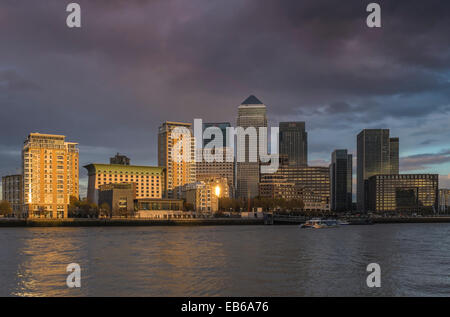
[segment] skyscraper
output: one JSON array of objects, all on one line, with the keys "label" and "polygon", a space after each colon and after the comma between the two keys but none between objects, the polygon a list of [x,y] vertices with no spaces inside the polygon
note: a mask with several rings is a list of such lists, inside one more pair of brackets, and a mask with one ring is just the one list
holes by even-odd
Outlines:
[{"label": "skyscraper", "polygon": [[[203,128],[202,126],[203,132],[208,128],[212,128],[212,127],[220,129],[223,137],[223,147],[227,147],[228,143],[227,142],[228,135],[227,130],[227,128],[231,127],[231,124],[228,122],[220,122],[216,123],[203,123]],[[203,141],[203,146],[207,145],[212,139],[213,138],[205,138]]]},{"label": "skyscraper", "polygon": [[279,155],[287,155],[288,160],[288,164],[292,166],[307,166],[308,159],[307,142],[307,133],[305,130],[305,122],[280,122],[279,127]]},{"label": "skyscraper", "polygon": [[[236,191],[237,197],[244,198],[251,198],[257,196],[259,191],[258,187],[260,170],[259,165],[259,134],[258,127],[267,127],[266,106],[259,100],[255,96],[251,95],[246,100],[242,102],[238,109],[237,127],[247,128],[252,127],[256,128],[257,138],[257,142],[249,142],[249,137],[245,136],[245,162],[237,162],[237,177],[236,181],[237,189]],[[256,154],[257,162],[250,162],[251,153]]]},{"label": "skyscraper", "polygon": [[372,176],[382,174],[398,174],[399,169],[398,165],[399,159],[399,138],[389,138],[390,133],[389,129],[364,129],[357,135],[357,207],[359,211],[367,211],[367,195],[368,187],[367,180]]},{"label": "skyscraper", "polygon": [[343,211],[347,211],[351,210],[352,204],[352,155],[347,153],[348,150],[342,149],[333,151],[331,159],[330,170],[331,199],[331,210],[340,212]]},{"label": "skyscraper", "polygon": [[[186,184],[195,182],[195,144],[191,129],[191,123],[172,122],[166,121],[159,127],[158,140],[158,166],[167,168],[166,169],[165,177],[166,175],[164,198],[176,198],[178,199],[182,197],[182,187]],[[173,160],[178,141],[181,146],[178,149],[182,158]],[[175,128],[181,128],[190,133],[173,133]]]},{"label": "skyscraper", "polygon": [[65,142],[65,136],[35,133],[31,133],[25,141],[22,152],[24,187],[24,211],[30,217],[62,218],[66,218],[71,196],[79,198],[79,153],[77,147],[77,143]]},{"label": "skyscraper", "polygon": [[397,137],[393,137],[395,138],[390,138],[390,167],[391,169],[390,174],[399,174],[399,138]]}]

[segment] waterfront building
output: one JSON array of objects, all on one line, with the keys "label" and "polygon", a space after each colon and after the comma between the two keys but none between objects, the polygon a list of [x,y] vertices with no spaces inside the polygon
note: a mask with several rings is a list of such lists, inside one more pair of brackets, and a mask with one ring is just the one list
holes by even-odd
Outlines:
[{"label": "waterfront building", "polygon": [[364,129],[357,135],[357,207],[359,211],[367,211],[367,180],[372,176],[380,174],[398,174],[399,168],[399,138],[390,138],[390,133],[389,129]]},{"label": "waterfront building", "polygon": [[110,215],[113,217],[119,217],[124,216],[129,217],[134,215],[135,184],[127,183],[120,184],[113,183],[106,184],[100,185],[99,190],[99,198],[98,202],[99,206],[106,203],[109,207]]},{"label": "waterfront building", "polygon": [[35,133],[31,133],[25,141],[22,152],[23,186],[24,212],[29,217],[66,218],[68,213],[68,207],[71,196],[79,198],[79,152],[77,146],[78,143],[66,142],[64,135],[56,135]]},{"label": "waterfront building", "polygon": [[[159,127],[158,140],[158,164],[166,169],[165,178],[166,176],[164,193],[163,197],[168,198],[181,198],[183,185],[195,182],[196,175],[195,172],[195,142],[190,123],[172,122],[166,121]],[[179,146],[179,154],[183,157],[174,159],[174,151],[178,142],[184,146]],[[187,133],[171,133],[177,128],[184,129]]]},{"label": "waterfront building", "polygon": [[286,155],[288,159],[288,164],[294,166],[307,166],[308,162],[308,152],[307,133],[305,129],[305,122],[280,122],[279,127],[279,155]]},{"label": "waterfront building", "polygon": [[23,195],[23,176],[20,174],[17,175],[8,175],[2,177],[2,200],[8,201],[10,204],[13,212],[16,217],[22,217]]},{"label": "waterfront building", "polygon": [[368,181],[368,211],[379,212],[412,213],[436,213],[438,210],[438,174],[386,174],[371,176]]},{"label": "waterfront building", "polygon": [[281,156],[278,170],[274,173],[262,173],[259,185],[259,196],[267,198],[282,198],[287,200],[296,199],[302,199],[305,205],[304,211],[321,211],[326,212],[330,211],[330,171],[329,167],[301,166],[293,166],[289,164],[285,156]]},{"label": "waterfront building", "polygon": [[130,160],[127,156],[123,155],[120,155],[118,152],[114,157],[110,158],[110,164],[128,165],[130,165]]},{"label": "waterfront building", "polygon": [[165,167],[127,165],[111,164],[100,164],[96,163],[84,166],[88,172],[88,193],[87,198],[90,203],[99,203],[99,190],[100,186],[110,184],[134,184],[134,198],[162,198],[165,186]]},{"label": "waterfront building", "polygon": [[222,157],[222,161],[215,161],[209,162],[204,158],[200,161],[196,163],[196,180],[202,180],[210,178],[226,178],[230,189],[230,194],[232,197],[234,192],[235,186],[235,163],[233,157],[233,149],[227,148],[219,148],[214,150],[212,153],[214,156],[214,151],[220,152],[220,156]]},{"label": "waterfront building", "polygon": [[331,157],[330,171],[331,199],[331,210],[339,212],[348,211],[352,210],[352,155],[348,153],[346,149],[334,150]]},{"label": "waterfront building", "polygon": [[[229,136],[227,129],[231,127],[231,124],[228,122],[219,122],[215,123],[204,123],[202,124],[203,134],[207,128],[215,128],[220,129],[223,138],[222,143],[222,147],[228,147],[230,143],[229,142],[228,140]],[[213,138],[206,138],[206,136],[203,140],[203,146],[204,148],[207,144],[213,140]]]},{"label": "waterfront building", "polygon": [[225,178],[221,178],[213,177],[208,179],[204,179],[191,184],[187,184],[184,188],[184,195],[187,203],[192,204],[195,211],[199,212],[216,213],[219,209],[219,198],[226,198],[230,197],[229,192],[228,180]]},{"label": "waterfront building", "polygon": [[[260,172],[259,157],[259,127],[267,127],[266,107],[259,99],[252,95],[251,94],[238,108],[237,127],[241,127],[245,129],[253,126],[257,132],[257,139],[255,143],[249,142],[249,136],[245,137],[245,162],[237,162],[236,169],[237,174],[236,181],[236,196],[239,198],[252,198],[258,195],[259,190],[258,185]],[[249,153],[256,154],[257,162],[250,162],[249,157]]]},{"label": "waterfront building", "polygon": [[450,212],[450,189],[440,189],[439,192],[439,212],[442,213],[446,213]]}]

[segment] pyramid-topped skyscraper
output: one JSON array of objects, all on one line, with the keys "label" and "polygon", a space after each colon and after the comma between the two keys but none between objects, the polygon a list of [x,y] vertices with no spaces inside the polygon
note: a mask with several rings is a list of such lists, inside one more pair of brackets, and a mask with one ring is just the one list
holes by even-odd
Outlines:
[{"label": "pyramid-topped skyscraper", "polygon": [[[250,138],[246,137],[245,148],[245,162],[237,162],[236,196],[240,198],[252,198],[258,196],[258,191],[259,175],[260,171],[259,166],[259,134],[258,139],[255,143],[248,142]],[[266,107],[258,98],[253,95],[251,95],[239,105],[238,110],[237,127],[241,127],[245,129],[249,127],[254,127],[258,131],[258,127],[267,127]],[[249,157],[249,153],[253,153],[256,154],[257,160],[256,162],[250,162]]]}]

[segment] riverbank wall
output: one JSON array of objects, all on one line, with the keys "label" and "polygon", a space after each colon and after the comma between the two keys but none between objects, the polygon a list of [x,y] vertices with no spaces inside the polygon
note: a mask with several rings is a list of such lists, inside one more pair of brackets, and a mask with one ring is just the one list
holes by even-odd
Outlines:
[{"label": "riverbank wall", "polygon": [[83,227],[106,226],[206,226],[229,225],[261,225],[265,222],[261,219],[229,218],[187,219],[171,219],[167,220],[147,219],[85,219],[79,218],[57,219],[0,219],[0,227]]},{"label": "riverbank wall", "polygon": [[[14,219],[0,218],[0,227],[72,227],[125,226],[209,226],[232,225],[264,225],[264,219],[242,218],[221,218],[171,219],[167,220],[151,219],[127,219],[123,218],[109,219],[89,219],[79,218],[57,219]],[[349,219],[350,225],[386,224],[389,223],[450,223],[450,216],[445,217],[395,217],[377,218]],[[299,225],[298,220],[290,222],[289,221],[279,222],[275,221],[273,225]]]}]

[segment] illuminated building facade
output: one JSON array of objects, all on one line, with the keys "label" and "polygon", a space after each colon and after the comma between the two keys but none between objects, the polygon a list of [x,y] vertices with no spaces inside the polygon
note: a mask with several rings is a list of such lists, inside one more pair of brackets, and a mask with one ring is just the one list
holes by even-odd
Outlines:
[{"label": "illuminated building facade", "polygon": [[23,212],[32,218],[66,218],[68,213],[68,207],[71,196],[79,198],[79,155],[77,143],[65,142],[65,136],[35,133],[31,133],[25,141],[22,152],[23,172],[24,208]]},{"label": "illuminated building facade", "polygon": [[419,212],[434,213],[438,211],[438,174],[390,174],[388,175],[376,175],[369,178],[368,183],[368,210],[378,212],[401,212],[410,213]]},{"label": "illuminated building facade", "polygon": [[228,180],[225,178],[220,178],[212,177],[214,178],[205,179],[191,184],[187,184],[184,189],[184,195],[187,203],[192,204],[195,211],[201,212],[214,213],[219,210],[219,198],[226,198],[230,197],[229,191]]},{"label": "illuminated building facade", "polygon": [[134,198],[162,198],[165,186],[164,184],[165,178],[165,170],[163,167],[145,166],[126,165],[114,164],[91,164],[84,166],[88,172],[88,193],[87,197],[89,202],[94,203],[98,203],[100,186],[111,184],[133,184],[134,188]]},{"label": "illuminated building facade", "polygon": [[[183,185],[195,182],[196,177],[195,168],[195,140],[192,132],[190,123],[171,122],[166,121],[159,127],[158,140],[158,165],[166,168],[166,174],[165,187],[163,197],[168,198],[174,198],[179,199],[182,195]],[[177,128],[184,130],[187,133],[172,133]],[[175,155],[176,150],[179,155],[178,159]],[[177,149],[177,144],[179,145]]]}]

